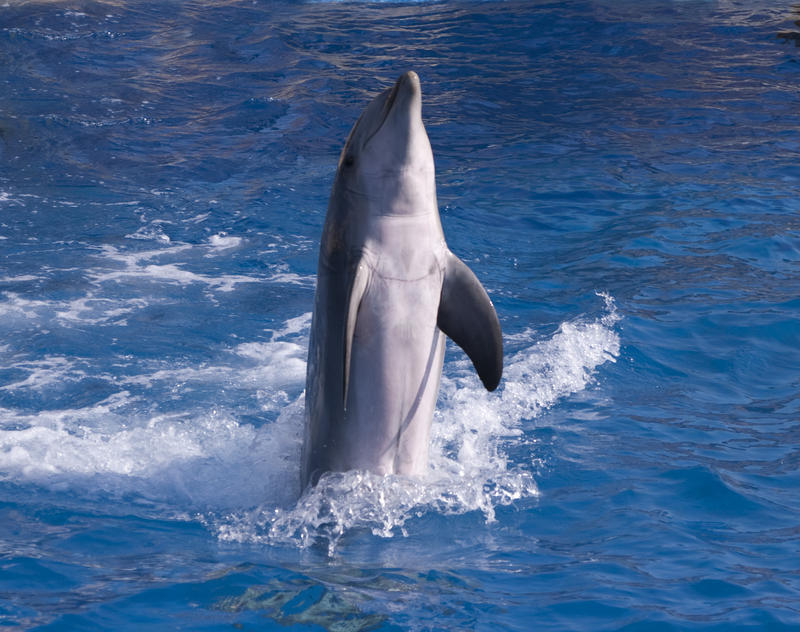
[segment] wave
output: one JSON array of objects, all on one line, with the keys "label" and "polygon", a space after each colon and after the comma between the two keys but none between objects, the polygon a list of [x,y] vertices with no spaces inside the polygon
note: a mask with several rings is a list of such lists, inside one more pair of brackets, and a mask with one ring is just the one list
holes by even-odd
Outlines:
[{"label": "wave", "polygon": [[286,544],[307,547],[320,541],[326,541],[330,555],[348,530],[365,528],[381,538],[408,534],[406,523],[431,511],[449,515],[480,511],[488,523],[495,520],[495,508],[539,495],[531,470],[537,456],[532,450],[528,462],[516,463],[505,453],[509,444],[524,440],[525,424],[562,399],[589,386],[599,365],[617,360],[620,350],[619,335],[613,328],[620,318],[612,297],[603,294],[605,313],[596,319],[579,318],[562,324],[551,338],[538,342],[531,330],[515,336],[513,341],[523,347],[508,359],[500,394],[489,394],[482,388],[465,359],[447,362],[432,432],[429,473],[420,481],[398,476],[379,476],[359,471],[324,474],[315,488],[308,489],[293,506],[286,508],[267,502],[255,509],[207,519],[222,541]]},{"label": "wave", "polygon": [[[299,474],[306,351],[311,314],[288,319],[263,342],[244,342],[233,347],[214,365],[164,367],[141,374],[100,376],[117,391],[100,402],[83,407],[28,413],[12,408],[0,408],[0,481],[64,492],[91,503],[106,497],[124,507],[149,507],[158,514],[202,520],[221,540],[307,546],[323,540],[332,553],[345,532],[363,527],[382,537],[408,534],[408,522],[428,512],[459,514],[480,511],[488,522],[495,520],[495,508],[539,495],[533,475],[537,456],[531,442],[526,460],[510,458],[510,448],[526,443],[526,429],[545,409],[592,384],[597,368],[619,356],[619,337],[614,328],[619,318],[612,298],[604,295],[605,307],[600,317],[581,317],[562,324],[552,336],[542,339],[530,330],[506,338],[518,350],[508,357],[502,387],[494,394],[486,393],[461,352],[447,360],[432,432],[429,474],[420,480],[358,472],[329,473],[300,497]],[[92,377],[92,363],[52,355],[34,364],[15,366],[28,374],[3,388],[16,392]],[[168,413],[147,398],[151,389],[163,394],[170,386],[221,393],[235,385],[258,402],[258,411],[240,411],[231,397],[208,409],[190,406]]]}]

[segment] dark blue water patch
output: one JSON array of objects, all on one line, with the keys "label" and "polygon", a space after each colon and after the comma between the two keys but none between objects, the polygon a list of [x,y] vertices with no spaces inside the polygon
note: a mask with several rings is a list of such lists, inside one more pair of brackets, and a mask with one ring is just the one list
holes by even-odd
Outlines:
[{"label": "dark blue water patch", "polygon": [[[77,583],[73,569],[69,569],[64,565],[53,562],[43,562],[37,559],[21,557],[15,557],[7,560],[4,569],[5,580],[17,591],[28,591],[34,588],[41,590],[56,590],[68,592],[76,587]],[[54,595],[53,599],[58,599],[58,595]]]},{"label": "dark blue water patch", "polygon": [[[137,519],[130,515],[105,516],[62,508],[44,506],[33,511],[23,504],[6,504],[3,508],[4,540],[9,548],[18,554],[6,556],[7,568],[3,575],[1,593],[14,595],[14,601],[21,606],[18,616],[25,617],[25,607],[36,611],[19,622],[27,627],[53,620],[56,627],[73,623],[82,626],[89,625],[81,614],[121,594],[138,591],[149,585],[170,580],[184,581],[180,554],[176,556],[175,537],[184,543],[204,533],[191,523],[186,523],[176,532],[175,527],[180,524]],[[36,541],[37,558],[24,557],[21,553],[27,548],[24,543]],[[145,558],[138,556],[143,546],[149,551]]]},{"label": "dark blue water patch", "polygon": [[693,468],[689,470],[668,471],[662,477],[665,483],[665,491],[673,490],[670,495],[681,499],[685,506],[679,509],[674,503],[670,503],[671,510],[677,512],[684,511],[694,519],[719,520],[724,523],[726,518],[733,515],[752,521],[751,525],[762,524],[767,518],[761,505],[747,498],[747,495],[736,491],[719,476],[705,468]]},{"label": "dark blue water patch", "polygon": [[348,629],[402,629],[388,623],[385,616],[370,612],[369,591],[393,584],[401,587],[406,582],[404,578],[395,579],[389,572],[385,579],[380,575],[342,577],[335,583],[297,572],[290,573],[263,565],[251,564],[219,568],[202,580],[171,583],[145,590],[117,601],[113,607],[95,607],[82,614],[65,615],[51,624],[36,629],[58,629],[63,626],[75,626],[80,629],[96,626],[110,626],[119,629],[133,629],[137,626],[159,624],[167,611],[172,625],[188,625],[195,629],[217,629],[228,626],[291,626],[300,629],[336,629],[346,625]]}]

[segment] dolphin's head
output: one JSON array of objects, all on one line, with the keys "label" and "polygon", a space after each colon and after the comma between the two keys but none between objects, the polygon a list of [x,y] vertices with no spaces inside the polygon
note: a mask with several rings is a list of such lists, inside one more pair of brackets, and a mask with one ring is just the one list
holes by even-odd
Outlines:
[{"label": "dolphin's head", "polygon": [[371,214],[384,215],[403,215],[424,213],[436,208],[434,169],[432,150],[421,117],[421,91],[419,77],[411,71],[402,75],[391,88],[378,95],[366,108],[354,126],[341,154],[337,175],[337,183],[347,197]]}]

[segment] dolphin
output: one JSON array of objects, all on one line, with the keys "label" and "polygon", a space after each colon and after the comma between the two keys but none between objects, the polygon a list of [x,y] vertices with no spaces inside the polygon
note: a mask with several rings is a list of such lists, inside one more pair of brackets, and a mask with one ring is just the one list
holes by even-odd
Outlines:
[{"label": "dolphin", "polygon": [[493,304],[473,272],[447,248],[438,211],[433,154],[421,115],[421,88],[417,73],[407,72],[368,105],[351,131],[340,156],[321,239],[316,290],[309,345],[305,399],[305,431],[301,471],[301,486],[315,485],[320,475],[328,471],[366,470],[380,475],[420,476],[427,470],[429,436],[442,371],[446,334],[467,353],[485,387],[491,392],[498,386],[502,374],[503,356],[501,328]]}]

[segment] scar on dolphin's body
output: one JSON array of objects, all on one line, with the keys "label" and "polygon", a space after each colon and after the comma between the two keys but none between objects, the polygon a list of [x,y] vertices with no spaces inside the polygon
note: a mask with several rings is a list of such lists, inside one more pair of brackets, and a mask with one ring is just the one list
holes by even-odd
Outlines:
[{"label": "scar on dolphin's body", "polygon": [[316,290],[308,356],[301,482],[304,489],[326,471],[366,470],[378,474],[422,475],[427,468],[429,435],[441,377],[446,334],[467,353],[485,387],[492,392],[498,385],[502,374],[503,354],[500,324],[488,295],[471,270],[447,248],[439,217],[432,150],[421,118],[421,90],[418,75],[408,71],[367,106],[351,131],[340,157],[321,239]]}]

